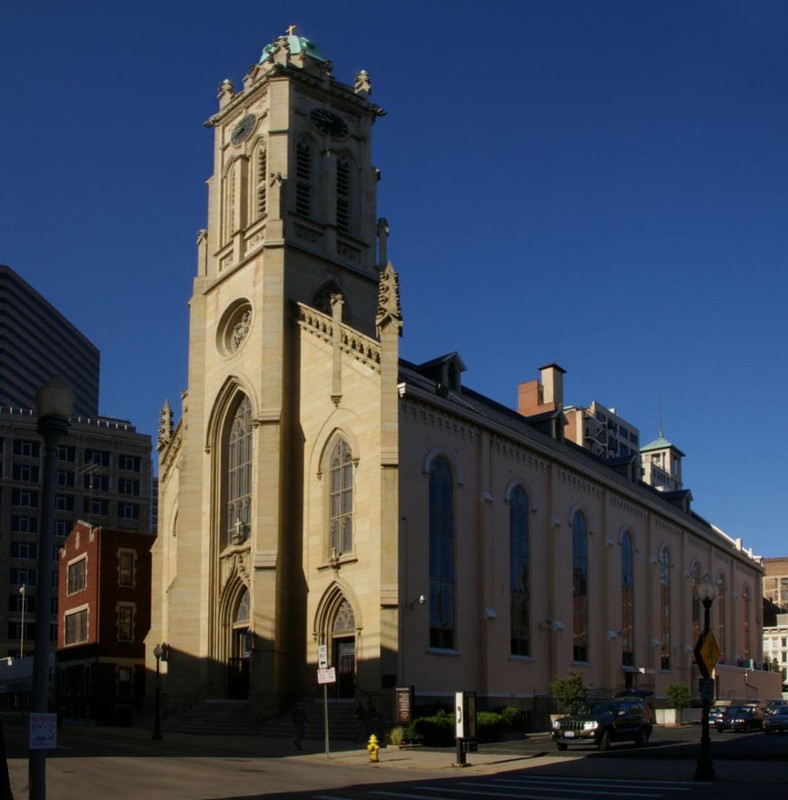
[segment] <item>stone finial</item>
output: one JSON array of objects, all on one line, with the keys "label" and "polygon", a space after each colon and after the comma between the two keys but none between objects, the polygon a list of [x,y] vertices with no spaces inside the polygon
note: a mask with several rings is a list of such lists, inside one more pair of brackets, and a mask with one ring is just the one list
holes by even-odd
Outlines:
[{"label": "stone finial", "polygon": [[382,267],[388,263],[387,250],[387,241],[390,230],[388,221],[384,218],[380,218],[377,223],[377,228],[379,251],[378,264]]},{"label": "stone finial", "polygon": [[402,320],[399,287],[399,276],[389,261],[381,273],[380,278],[378,296],[378,304],[376,316],[376,325],[378,336],[384,328],[393,323],[398,326],[399,335],[402,336]]},{"label": "stone finial", "polygon": [[235,92],[233,82],[229,79],[225,79],[219,84],[217,97],[219,101],[220,107],[226,105],[233,97]]},{"label": "stone finial", "polygon": [[172,439],[174,427],[172,410],[168,401],[166,399],[161,411],[158,432],[157,450],[161,450],[168,446]]},{"label": "stone finial", "polygon": [[369,74],[366,70],[362,69],[357,74],[355,78],[354,89],[355,93],[365,97],[372,93],[371,81]]}]

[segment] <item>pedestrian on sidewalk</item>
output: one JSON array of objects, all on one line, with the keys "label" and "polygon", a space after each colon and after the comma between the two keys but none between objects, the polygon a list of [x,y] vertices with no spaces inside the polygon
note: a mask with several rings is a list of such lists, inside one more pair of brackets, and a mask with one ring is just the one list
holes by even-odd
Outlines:
[{"label": "pedestrian on sidewalk", "polygon": [[302,750],[302,743],[304,736],[304,729],[308,721],[304,702],[298,702],[292,712],[291,720],[294,727],[294,744],[297,750]]}]

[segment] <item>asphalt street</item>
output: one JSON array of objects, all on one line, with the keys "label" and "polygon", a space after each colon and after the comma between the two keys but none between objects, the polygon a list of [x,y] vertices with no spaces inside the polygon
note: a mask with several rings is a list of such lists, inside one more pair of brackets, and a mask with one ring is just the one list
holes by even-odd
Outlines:
[{"label": "asphalt street", "polygon": [[[85,800],[86,796],[124,800],[248,800],[255,798],[313,798],[317,800],[356,800],[362,797],[395,800],[468,800],[473,797],[546,799],[691,798],[740,799],[743,791],[778,799],[788,798],[788,736],[714,734],[712,753],[718,780],[711,782],[693,781],[699,732],[697,727],[657,729],[649,748],[638,748],[623,743],[602,754],[591,748],[558,753],[547,735],[537,734],[521,740],[485,745],[467,756],[468,766],[456,767],[454,748],[382,749],[379,763],[371,763],[365,748],[347,743],[331,744],[327,755],[323,741],[307,741],[303,752],[295,751],[290,740],[258,736],[225,737],[167,733],[160,742],[151,739],[151,731],[140,728],[62,727],[58,732],[58,747],[47,754],[47,800]],[[26,730],[18,721],[4,725],[8,766],[14,800],[27,800]]]}]

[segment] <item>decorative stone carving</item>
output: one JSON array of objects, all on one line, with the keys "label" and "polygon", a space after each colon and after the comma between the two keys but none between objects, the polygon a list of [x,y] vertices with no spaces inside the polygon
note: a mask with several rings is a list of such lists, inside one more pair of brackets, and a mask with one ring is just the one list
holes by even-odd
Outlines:
[{"label": "decorative stone carving", "polygon": [[161,411],[158,432],[157,449],[160,451],[169,445],[172,440],[173,432],[174,428],[173,423],[173,414],[169,403],[166,399]]},{"label": "decorative stone carving", "polygon": [[368,96],[372,91],[371,82],[369,74],[366,70],[362,69],[357,74],[355,79],[354,88],[355,93],[364,96]]},{"label": "decorative stone carving", "polygon": [[247,309],[242,315],[240,319],[233,326],[231,336],[230,345],[232,350],[236,351],[240,348],[249,332],[251,325],[251,310]]},{"label": "decorative stone carving", "polygon": [[378,305],[376,317],[376,327],[379,335],[382,328],[392,323],[399,325],[399,334],[402,335],[402,322],[398,275],[389,261],[381,273],[378,294]]},{"label": "decorative stone carving", "polygon": [[234,94],[234,85],[230,79],[224,79],[219,85],[217,97],[220,101],[231,99]]}]

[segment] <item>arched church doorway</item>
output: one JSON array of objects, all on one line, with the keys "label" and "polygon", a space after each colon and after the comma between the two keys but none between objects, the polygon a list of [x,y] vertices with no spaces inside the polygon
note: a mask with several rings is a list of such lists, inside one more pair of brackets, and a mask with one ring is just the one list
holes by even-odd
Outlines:
[{"label": "arched church doorway", "polygon": [[336,687],[336,697],[341,698],[352,698],[355,693],[356,659],[356,633],[355,616],[351,606],[347,599],[343,598],[337,609],[332,626],[332,662],[336,669],[337,682]]},{"label": "arched church doorway", "polygon": [[249,694],[250,661],[252,634],[249,624],[250,616],[250,600],[248,588],[244,590],[237,604],[230,628],[230,639],[228,652],[227,675],[227,697],[234,699],[247,699]]}]

